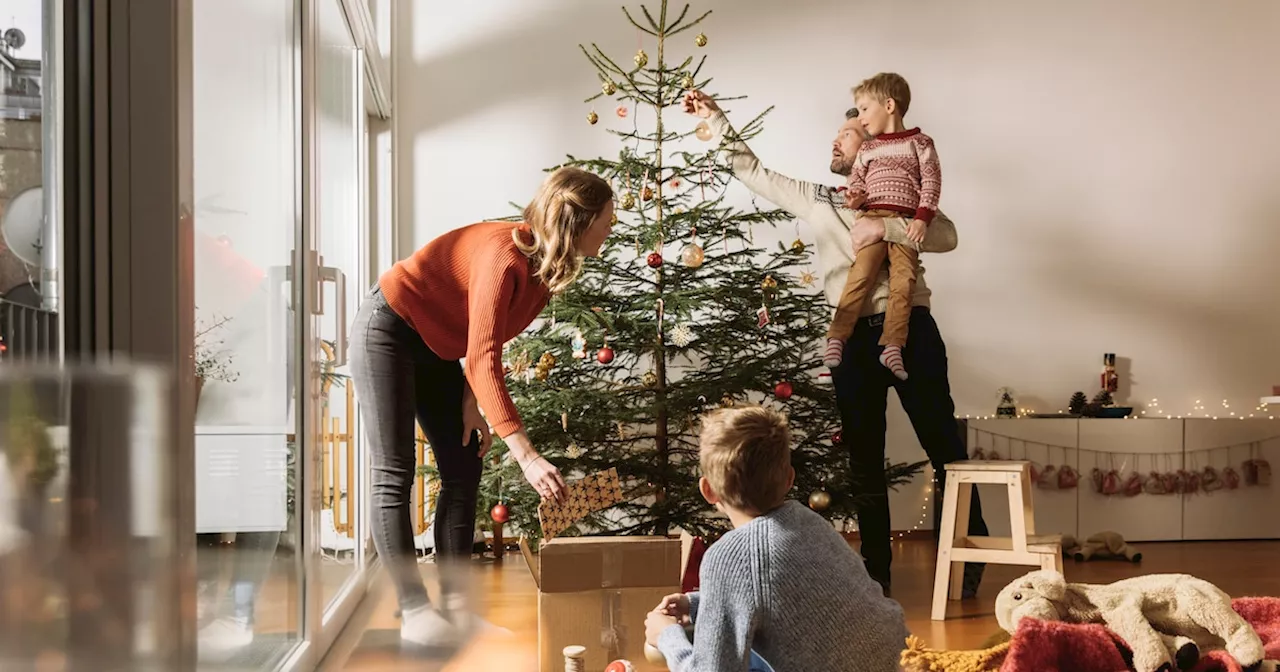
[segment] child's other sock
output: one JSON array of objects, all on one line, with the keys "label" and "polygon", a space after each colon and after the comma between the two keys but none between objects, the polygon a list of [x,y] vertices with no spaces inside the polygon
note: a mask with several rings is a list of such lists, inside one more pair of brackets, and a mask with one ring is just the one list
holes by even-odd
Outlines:
[{"label": "child's other sock", "polygon": [[908,376],[906,372],[902,355],[902,347],[897,345],[886,345],[883,351],[879,358],[880,363],[891,371],[899,380],[906,380]]},{"label": "child's other sock", "polygon": [[823,357],[823,362],[826,367],[833,369],[839,367],[842,362],[842,357],[845,344],[843,340],[832,338],[828,338],[826,347]]}]

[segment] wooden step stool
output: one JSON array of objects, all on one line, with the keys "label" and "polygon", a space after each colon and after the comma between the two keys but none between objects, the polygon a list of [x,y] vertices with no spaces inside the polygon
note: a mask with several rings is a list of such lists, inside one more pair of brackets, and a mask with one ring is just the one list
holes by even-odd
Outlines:
[{"label": "wooden step stool", "polygon": [[[947,601],[961,599],[964,562],[1036,566],[1042,569],[1062,572],[1061,535],[1035,536],[1031,486],[1030,461],[958,461],[945,465],[946,479],[932,608],[932,620],[945,620]],[[1010,507],[1011,537],[973,537],[958,530],[967,530],[973,486],[980,483],[1001,484],[1007,485]]]}]

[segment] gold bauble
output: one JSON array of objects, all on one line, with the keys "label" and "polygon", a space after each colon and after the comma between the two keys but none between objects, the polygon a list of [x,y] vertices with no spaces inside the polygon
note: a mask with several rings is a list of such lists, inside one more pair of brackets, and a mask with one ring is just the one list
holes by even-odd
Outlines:
[{"label": "gold bauble", "polygon": [[619,220],[618,219],[616,212],[612,215],[611,220],[611,225],[617,226]]},{"label": "gold bauble", "polygon": [[628,210],[632,209],[635,205],[635,194],[628,192],[623,195],[622,199],[621,206],[624,210]]},{"label": "gold bauble", "polygon": [[538,361],[537,366],[549,368],[553,367],[557,362],[556,357],[550,352],[544,352]]},{"label": "gold bauble", "polygon": [[656,373],[652,371],[648,371],[643,375],[642,380],[643,385],[647,387],[652,387],[658,384],[658,378]]},{"label": "gold bauble", "polygon": [[727,408],[735,406],[736,402],[731,396],[725,394],[721,401],[721,406]]},{"label": "gold bauble", "polygon": [[695,43],[697,47],[705,47],[708,41],[707,36],[703,33],[699,33],[695,38]]},{"label": "gold bauble", "polygon": [[796,239],[791,245],[791,250],[798,253],[801,253],[805,251],[806,247],[802,240]]},{"label": "gold bauble", "polygon": [[767,275],[761,283],[761,287],[765,290],[769,290],[776,289],[778,285],[777,281],[770,275]]},{"label": "gold bauble", "polygon": [[645,186],[642,191],[642,200],[646,202],[650,201],[654,196],[653,190],[649,186]]},{"label": "gold bauble", "polygon": [[820,512],[825,510],[831,505],[831,498],[830,494],[823,490],[819,490],[812,493],[809,497],[809,505],[812,510]]},{"label": "gold bauble", "polygon": [[598,122],[599,118],[597,113],[595,111],[591,111],[587,116],[587,121],[588,119],[589,124],[594,125]]},{"label": "gold bauble", "polygon": [[700,140],[705,142],[711,140],[713,136],[712,130],[706,121],[702,121],[695,127],[695,136]]},{"label": "gold bauble", "polygon": [[698,268],[704,263],[705,255],[704,250],[695,243],[690,243],[683,248],[681,252],[681,258],[682,262],[686,267],[693,268]]},{"label": "gold bauble", "polygon": [[681,80],[681,87],[686,90],[691,90],[695,88],[696,84],[694,78],[690,75],[685,75]]},{"label": "gold bauble", "polygon": [[642,68],[646,66],[648,62],[648,57],[644,50],[640,48],[637,52],[633,60],[637,68]]},{"label": "gold bauble", "polygon": [[616,86],[611,80],[607,80],[602,83],[602,92],[606,95],[612,96],[616,91]]}]

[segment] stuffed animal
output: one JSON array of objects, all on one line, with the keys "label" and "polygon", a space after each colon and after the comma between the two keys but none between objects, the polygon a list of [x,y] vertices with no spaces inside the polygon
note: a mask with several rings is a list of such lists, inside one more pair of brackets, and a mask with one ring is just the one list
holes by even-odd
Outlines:
[{"label": "stuffed animal", "polygon": [[1108,585],[1070,584],[1057,572],[1041,570],[1027,574],[1006,586],[996,598],[995,611],[998,623],[1005,631],[1014,632],[1020,620],[1025,618],[1105,625],[1128,644],[1133,654],[1133,669],[1137,672],[1157,672],[1179,668],[1200,658],[1197,643],[1223,648],[1247,670],[1261,669],[1264,657],[1264,646],[1259,636],[1247,622],[1232,609],[1230,597],[1208,582],[1188,575],[1154,574],[1118,581]]},{"label": "stuffed animal", "polygon": [[1078,561],[1087,561],[1093,559],[1124,559],[1130,562],[1140,562],[1143,554],[1127,544],[1119,533],[1106,531],[1092,535],[1082,544],[1069,535],[1063,536],[1062,541],[1063,554]]}]

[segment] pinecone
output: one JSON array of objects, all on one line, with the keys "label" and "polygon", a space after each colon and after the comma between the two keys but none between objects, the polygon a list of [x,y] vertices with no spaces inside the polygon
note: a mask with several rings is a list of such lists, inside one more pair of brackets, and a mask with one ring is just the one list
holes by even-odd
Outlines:
[{"label": "pinecone", "polygon": [[1073,415],[1080,415],[1088,401],[1087,396],[1081,391],[1076,391],[1071,397],[1069,403],[1069,412]]},{"label": "pinecone", "polygon": [[1109,406],[1113,405],[1113,399],[1111,393],[1106,390],[1101,390],[1093,398],[1092,402],[1100,406]]}]

